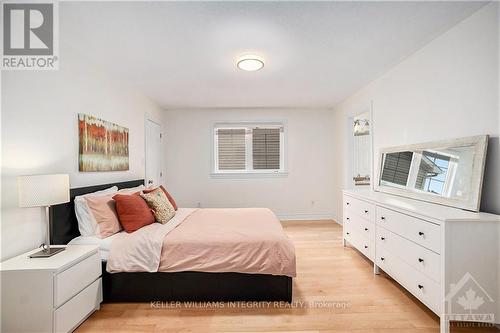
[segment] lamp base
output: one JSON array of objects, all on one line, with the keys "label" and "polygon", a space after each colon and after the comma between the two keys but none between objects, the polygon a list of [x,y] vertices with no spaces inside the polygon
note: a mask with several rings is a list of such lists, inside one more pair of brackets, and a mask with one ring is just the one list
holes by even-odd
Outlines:
[{"label": "lamp base", "polygon": [[50,257],[66,249],[63,247],[52,247],[46,250],[42,250],[33,254],[29,255],[29,258],[43,258]]}]

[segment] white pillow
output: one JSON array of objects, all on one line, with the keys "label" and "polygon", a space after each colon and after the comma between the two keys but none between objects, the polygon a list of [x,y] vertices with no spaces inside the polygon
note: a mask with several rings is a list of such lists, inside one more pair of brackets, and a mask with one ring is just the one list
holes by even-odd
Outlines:
[{"label": "white pillow", "polygon": [[118,193],[125,194],[132,194],[137,192],[142,191],[147,188],[143,185],[140,185],[135,187],[129,188],[125,188],[118,190]]},{"label": "white pillow", "polygon": [[77,218],[79,230],[82,236],[95,236],[97,228],[97,223],[90,211],[90,210],[86,202],[85,197],[90,196],[108,195],[118,192],[118,186],[114,186],[107,189],[75,197],[74,201],[75,207],[75,213]]}]

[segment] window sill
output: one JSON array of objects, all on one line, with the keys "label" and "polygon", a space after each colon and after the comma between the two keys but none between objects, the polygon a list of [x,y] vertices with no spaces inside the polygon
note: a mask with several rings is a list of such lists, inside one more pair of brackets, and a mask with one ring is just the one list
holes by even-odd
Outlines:
[{"label": "window sill", "polygon": [[223,173],[213,173],[213,171],[210,175],[210,178],[217,179],[244,179],[267,178],[284,178],[288,177],[288,172],[284,171],[285,172],[267,172],[243,173],[245,172],[239,173],[235,172],[235,173],[231,172]]}]

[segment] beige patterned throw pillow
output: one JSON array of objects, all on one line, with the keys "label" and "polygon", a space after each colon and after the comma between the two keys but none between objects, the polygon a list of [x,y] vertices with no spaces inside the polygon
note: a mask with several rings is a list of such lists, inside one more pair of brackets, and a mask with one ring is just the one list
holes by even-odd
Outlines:
[{"label": "beige patterned throw pillow", "polygon": [[164,224],[174,217],[176,212],[174,208],[163,191],[159,188],[155,190],[146,194],[142,193],[140,195],[146,202],[153,212],[153,214],[157,222]]}]

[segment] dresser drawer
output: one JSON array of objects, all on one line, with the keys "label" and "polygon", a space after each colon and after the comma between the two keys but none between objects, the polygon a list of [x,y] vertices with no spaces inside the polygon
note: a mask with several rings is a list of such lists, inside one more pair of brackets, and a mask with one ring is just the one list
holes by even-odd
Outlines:
[{"label": "dresser drawer", "polygon": [[429,249],[437,253],[440,253],[441,247],[441,232],[439,226],[430,222],[426,221],[403,214],[381,207],[377,207],[377,224],[397,234]]},{"label": "dresser drawer", "polygon": [[351,225],[348,221],[347,223],[345,218],[344,216],[343,230],[343,234],[346,239],[351,235]]},{"label": "dresser drawer", "polygon": [[362,253],[369,259],[373,262],[375,257],[375,247],[374,243],[365,239],[362,239],[358,246],[357,247],[358,250]]},{"label": "dresser drawer", "polygon": [[91,313],[98,308],[100,303],[102,300],[102,291],[101,278],[99,278],[59,308],[54,313],[54,332],[70,332],[86,318]]},{"label": "dresser drawer", "polygon": [[101,276],[101,260],[99,255],[96,251],[95,253],[58,274],[54,278],[54,307],[58,307],[75,295],[81,291],[87,286]]},{"label": "dresser drawer", "polygon": [[364,237],[362,237],[359,233],[355,232],[347,231],[350,233],[346,235],[346,240],[353,246],[369,259],[374,262],[375,250],[375,246],[374,242],[369,240]]},{"label": "dresser drawer", "polygon": [[375,241],[375,223],[373,223],[368,220],[346,210],[344,224],[350,226],[350,230],[354,233],[358,234],[367,239],[371,241]]},{"label": "dresser drawer", "polygon": [[377,249],[384,249],[391,253],[396,254],[400,259],[438,283],[440,283],[440,255],[417,244],[393,233],[378,225],[376,226],[376,243]]},{"label": "dresser drawer", "polygon": [[375,222],[375,205],[362,200],[357,199],[349,196],[344,195],[343,199],[344,203],[344,208],[345,210],[356,214],[365,218],[370,221]]},{"label": "dresser drawer", "polygon": [[440,300],[440,285],[415,269],[390,252],[382,248],[377,248],[377,256],[375,260],[376,264],[406,289],[438,315],[441,313]]}]

